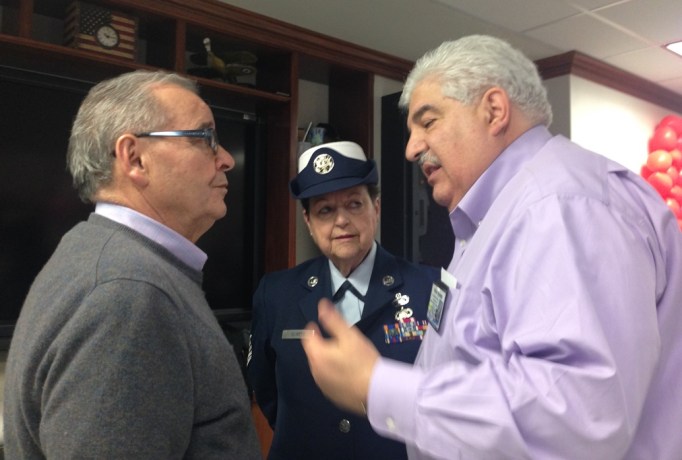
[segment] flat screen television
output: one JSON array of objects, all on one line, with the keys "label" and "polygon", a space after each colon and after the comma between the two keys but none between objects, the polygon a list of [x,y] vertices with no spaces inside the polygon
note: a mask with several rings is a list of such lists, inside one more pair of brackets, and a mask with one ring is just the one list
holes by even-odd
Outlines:
[{"label": "flat screen television", "polygon": [[[94,207],[79,200],[64,162],[71,125],[80,103],[93,83],[68,79],[0,66],[0,229],[0,338],[4,344],[8,343],[24,299],[33,280],[54,250],[63,234],[81,220],[85,220]],[[236,166],[228,175],[230,185],[227,200],[228,214],[214,225],[197,243],[209,256],[204,269],[204,288],[209,304],[224,327],[234,323],[239,327],[250,319],[251,296],[262,273],[262,225],[264,209],[262,155],[263,124],[255,115],[212,105],[221,144],[235,157]]]}]

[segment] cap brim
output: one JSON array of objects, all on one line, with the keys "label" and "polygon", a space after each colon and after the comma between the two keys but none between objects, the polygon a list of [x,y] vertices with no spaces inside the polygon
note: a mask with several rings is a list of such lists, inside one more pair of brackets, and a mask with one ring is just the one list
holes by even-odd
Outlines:
[{"label": "cap brim", "polygon": [[370,159],[372,166],[364,177],[344,177],[319,183],[308,187],[300,192],[296,192],[295,189],[298,189],[298,182],[294,179],[290,184],[290,191],[295,199],[305,199],[353,187],[358,185],[371,184],[378,184],[378,174],[374,162]]}]

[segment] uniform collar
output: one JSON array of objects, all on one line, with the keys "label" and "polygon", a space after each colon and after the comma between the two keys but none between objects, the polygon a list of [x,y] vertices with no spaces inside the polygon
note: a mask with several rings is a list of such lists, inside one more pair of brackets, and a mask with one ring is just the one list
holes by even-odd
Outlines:
[{"label": "uniform collar", "polygon": [[332,289],[334,294],[347,278],[353,285],[363,296],[367,293],[376,256],[377,248],[377,243],[374,242],[368,254],[358,267],[352,272],[348,278],[344,277],[334,265],[330,259],[328,262],[331,275]]}]

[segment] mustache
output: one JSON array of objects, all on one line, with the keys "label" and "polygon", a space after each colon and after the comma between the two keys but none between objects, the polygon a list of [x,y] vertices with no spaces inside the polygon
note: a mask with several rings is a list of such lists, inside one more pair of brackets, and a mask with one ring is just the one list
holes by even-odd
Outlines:
[{"label": "mustache", "polygon": [[427,162],[437,166],[441,166],[441,164],[439,160],[436,155],[435,155],[429,150],[420,155],[418,159],[418,164],[421,168]]}]

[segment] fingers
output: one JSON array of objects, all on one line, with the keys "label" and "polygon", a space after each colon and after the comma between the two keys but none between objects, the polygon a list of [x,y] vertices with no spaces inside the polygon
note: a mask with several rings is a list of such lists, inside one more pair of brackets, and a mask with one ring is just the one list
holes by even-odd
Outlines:
[{"label": "fingers", "polygon": [[[344,320],[331,301],[323,297],[318,304],[318,319],[322,327],[331,337],[331,339],[338,339],[338,337],[349,329],[349,325]],[[325,343],[319,328],[315,323],[311,322],[306,325],[305,329],[311,332],[302,343],[304,350],[308,356],[309,362],[312,356],[316,354],[316,350],[320,350],[329,345]]]},{"label": "fingers", "polygon": [[301,342],[303,347],[304,351],[308,357],[309,363],[311,360],[311,354],[314,354],[316,350],[324,345],[324,341],[320,332],[320,330],[316,324],[311,322],[306,325],[305,330],[311,332],[310,334],[306,334]]},{"label": "fingers", "polygon": [[341,335],[349,329],[349,324],[344,319],[329,299],[323,298],[318,302],[318,318],[322,327],[331,337],[335,338]]},{"label": "fingers", "polygon": [[313,323],[307,324],[306,329],[315,332],[301,342],[307,356],[312,376],[322,392],[339,407],[361,414],[365,413],[363,404],[366,400],[372,371],[379,356],[378,352],[371,342],[356,327],[349,327],[340,314],[329,300],[323,298],[318,304],[318,319],[320,326],[331,337],[327,339],[323,338],[318,327]]},{"label": "fingers", "polygon": [[328,340],[323,337],[317,324],[313,322],[308,323],[305,328],[307,331],[311,331],[302,342],[302,346],[306,354],[311,372],[317,384],[324,390],[325,385],[320,380],[320,373],[326,376],[325,370],[338,364],[334,356],[339,353],[339,335],[348,330],[348,326],[338,312],[331,301],[322,298],[318,304],[318,320],[323,329],[331,336]]}]

